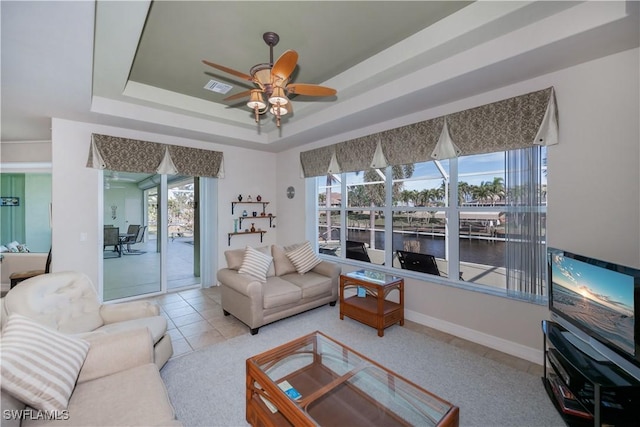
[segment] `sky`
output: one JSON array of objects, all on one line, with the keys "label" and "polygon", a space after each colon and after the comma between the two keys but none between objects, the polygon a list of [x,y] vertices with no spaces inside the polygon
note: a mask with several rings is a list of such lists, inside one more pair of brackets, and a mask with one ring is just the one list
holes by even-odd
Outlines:
[{"label": "sky", "polygon": [[[471,156],[463,156],[458,158],[458,165],[460,180],[472,185],[480,185],[483,181],[488,182],[492,182],[495,177],[505,178],[504,168],[505,168],[505,152],[497,152]],[[412,179],[405,181],[405,189],[409,191],[414,190],[422,191],[421,190],[440,187],[442,180],[442,176],[434,162],[429,161],[422,163],[416,164]],[[347,184],[362,183],[364,174],[347,173]],[[449,161],[444,159],[441,163],[444,170],[448,173],[449,169]],[[339,184],[335,184],[337,187],[335,191],[339,191]],[[546,177],[543,177],[544,183],[546,183]]]}]

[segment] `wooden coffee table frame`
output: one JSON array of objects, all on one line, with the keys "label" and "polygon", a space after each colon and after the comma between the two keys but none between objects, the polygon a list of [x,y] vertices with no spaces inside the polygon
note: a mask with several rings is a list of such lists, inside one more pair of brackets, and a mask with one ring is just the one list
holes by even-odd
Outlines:
[{"label": "wooden coffee table frame", "polygon": [[[343,321],[344,315],[377,329],[379,337],[384,337],[384,329],[396,323],[404,326],[404,279],[388,275],[384,276],[391,279],[385,283],[378,283],[362,278],[357,278],[343,273],[340,277],[339,296],[340,317]],[[351,296],[345,299],[344,294],[346,289],[362,287],[366,290],[366,297]],[[387,300],[388,293],[397,289],[399,293],[399,303]]]},{"label": "wooden coffee table frame", "polygon": [[[366,370],[369,377],[386,384],[390,392],[406,398],[406,402],[420,402],[413,408],[431,421],[434,427],[457,427],[459,423],[459,408],[429,392],[320,332],[316,331],[246,360],[246,418],[248,423],[254,426],[290,426],[301,427],[323,425],[348,425],[352,427],[377,425],[381,423],[391,426],[407,426],[412,425],[348,380]],[[350,357],[355,360],[352,367],[344,373],[335,372],[323,363],[322,345],[329,345],[342,352],[341,358],[351,364]],[[273,368],[282,367],[288,357],[295,362],[298,355],[310,356],[310,362],[291,371],[284,370],[282,378],[271,378],[268,373]],[[303,396],[299,401],[293,401],[276,385],[285,380],[289,381]],[[273,414],[260,397],[264,397],[278,409]],[[430,407],[437,415],[437,419],[420,408],[420,405]],[[326,357],[335,362],[329,353]]]}]

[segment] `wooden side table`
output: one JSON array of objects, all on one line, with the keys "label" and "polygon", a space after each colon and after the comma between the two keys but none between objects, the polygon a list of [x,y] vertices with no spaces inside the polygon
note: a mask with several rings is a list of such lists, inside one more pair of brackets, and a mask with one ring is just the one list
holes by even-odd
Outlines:
[{"label": "wooden side table", "polygon": [[[343,320],[345,315],[378,330],[378,336],[383,337],[385,328],[396,323],[404,326],[404,279],[383,273],[365,270],[357,271],[340,275],[339,299],[340,303],[340,319]],[[344,297],[345,289],[354,287],[364,289],[364,295],[360,296],[356,295],[346,298]],[[397,303],[386,299],[389,293],[394,290],[399,290],[399,302]]]}]

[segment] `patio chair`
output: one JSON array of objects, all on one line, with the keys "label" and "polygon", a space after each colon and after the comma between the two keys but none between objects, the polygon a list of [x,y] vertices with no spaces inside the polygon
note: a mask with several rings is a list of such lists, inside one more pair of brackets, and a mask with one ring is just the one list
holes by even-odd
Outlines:
[{"label": "patio chair", "polygon": [[[106,251],[108,247],[113,246],[113,252],[117,252],[117,257],[121,257],[121,243],[119,235],[119,227],[105,227],[103,230],[104,235],[103,246],[103,251]],[[104,253],[104,258],[112,258],[115,256],[107,256]]]},{"label": "patio chair", "polygon": [[122,245],[127,244],[127,248],[129,248],[129,245],[136,242],[136,240],[137,234],[141,226],[139,225],[129,225],[126,234],[121,236],[121,241]]},{"label": "patio chair", "polygon": [[[445,277],[449,277],[444,273],[440,272],[435,258],[433,255],[397,250],[396,253],[402,269],[405,269]],[[459,280],[464,281],[462,271],[459,274]]]},{"label": "patio chair", "polygon": [[361,242],[346,240],[346,252],[345,254],[346,258],[351,259],[367,262],[371,262],[370,258],[367,251],[365,244]]},{"label": "patio chair", "polygon": [[138,255],[146,253],[147,252],[139,250],[133,249],[131,247],[131,245],[135,244],[140,243],[143,241],[145,230],[146,232],[147,226],[139,226],[134,240],[132,241],[128,241],[127,244],[127,248],[126,252],[123,253],[126,255]]},{"label": "patio chair", "polygon": [[397,255],[402,269],[410,270],[439,276],[441,275],[434,256],[433,255],[397,250]]}]

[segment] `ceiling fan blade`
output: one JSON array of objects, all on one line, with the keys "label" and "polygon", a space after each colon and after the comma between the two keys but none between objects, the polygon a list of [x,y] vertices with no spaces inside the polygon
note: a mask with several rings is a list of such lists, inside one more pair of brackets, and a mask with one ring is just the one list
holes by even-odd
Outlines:
[{"label": "ceiling fan blade", "polygon": [[286,86],[286,90],[291,94],[303,95],[314,96],[334,96],[337,92],[335,89],[327,87],[311,84],[296,83]]},{"label": "ceiling fan blade", "polygon": [[225,98],[222,100],[227,101],[243,98],[249,96],[250,96],[253,89],[250,89]]},{"label": "ceiling fan blade", "polygon": [[217,64],[211,62],[206,60],[201,61],[207,65],[235,76],[245,80],[252,81],[252,77],[246,74],[227,67]]},{"label": "ceiling fan blade", "polygon": [[272,76],[276,76],[279,80],[284,80],[288,79],[290,75],[296,67],[298,56],[297,52],[293,50],[287,50],[282,54],[274,64],[271,72]]}]

